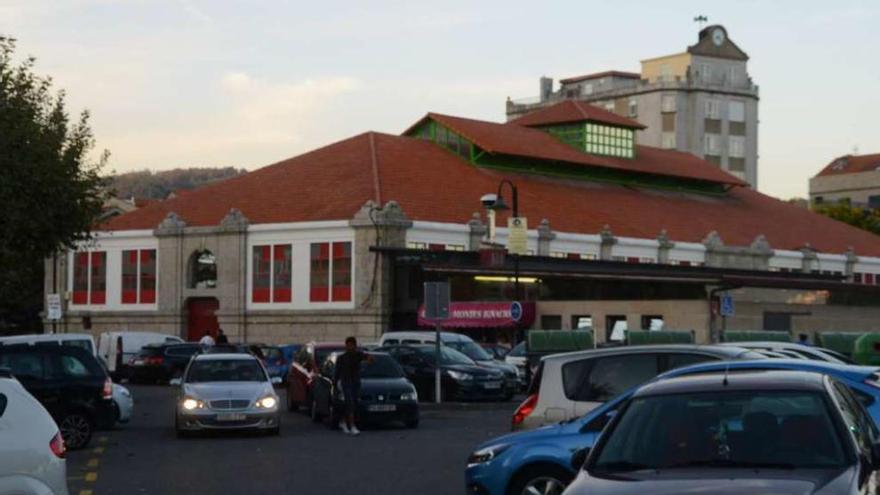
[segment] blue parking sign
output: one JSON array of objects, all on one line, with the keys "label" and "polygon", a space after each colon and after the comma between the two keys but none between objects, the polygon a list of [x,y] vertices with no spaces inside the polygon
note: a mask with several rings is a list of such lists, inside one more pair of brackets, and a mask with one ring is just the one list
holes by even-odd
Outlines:
[{"label": "blue parking sign", "polygon": [[734,304],[732,296],[726,294],[721,296],[720,303],[720,315],[726,317],[734,315]]},{"label": "blue parking sign", "polygon": [[520,302],[516,301],[511,303],[510,312],[512,320],[517,322],[521,320],[523,312],[522,306]]}]

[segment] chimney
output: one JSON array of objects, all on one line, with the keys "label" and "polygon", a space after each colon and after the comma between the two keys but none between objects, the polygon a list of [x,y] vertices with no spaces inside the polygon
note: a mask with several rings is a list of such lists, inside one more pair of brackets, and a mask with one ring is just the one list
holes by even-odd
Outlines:
[{"label": "chimney", "polygon": [[539,94],[541,103],[549,100],[552,94],[553,88],[553,79],[545,76],[540,77],[540,90]]}]

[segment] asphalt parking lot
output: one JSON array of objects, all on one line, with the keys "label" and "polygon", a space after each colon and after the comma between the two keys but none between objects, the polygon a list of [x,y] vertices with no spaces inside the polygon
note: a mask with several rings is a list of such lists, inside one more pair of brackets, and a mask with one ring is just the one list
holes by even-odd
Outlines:
[{"label": "asphalt parking lot", "polygon": [[372,492],[382,493],[455,494],[464,491],[463,473],[466,457],[477,444],[507,431],[516,400],[507,403],[423,406],[421,426],[416,430],[392,427],[366,430],[358,437],[349,437],[322,425],[316,425],[302,413],[283,413],[281,437],[233,433],[177,440],[173,428],[174,388],[158,386],[130,386],[135,399],[135,413],[130,423],[113,431],[97,433],[88,449],[72,452],[68,456],[69,491],[74,495],[135,494],[220,494],[295,493],[310,494]]}]

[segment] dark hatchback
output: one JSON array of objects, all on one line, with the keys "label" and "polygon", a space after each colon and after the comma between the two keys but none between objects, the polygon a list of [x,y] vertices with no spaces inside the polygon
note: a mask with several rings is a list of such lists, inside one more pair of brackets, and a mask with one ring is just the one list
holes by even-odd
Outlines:
[{"label": "dark hatchback", "polygon": [[[501,371],[479,365],[461,352],[446,346],[441,346],[440,365],[442,400],[505,400],[509,392],[505,388],[505,374]],[[401,366],[406,375],[415,386],[421,399],[432,400],[435,396],[435,347],[432,343],[426,345],[412,345],[392,346],[380,348],[375,351],[390,354]]]},{"label": "dark hatchback", "polygon": [[879,463],[876,427],[867,412],[848,388],[834,379],[817,373],[782,371],[750,371],[685,376],[658,381],[640,388],[615,416],[604,431],[581,472],[565,493],[574,495],[671,494],[692,493],[720,495],[735,494],[858,494],[876,493],[876,470]]},{"label": "dark hatchback", "polygon": [[182,375],[192,356],[202,351],[202,346],[195,343],[186,343],[182,344],[152,344],[143,347],[139,353],[130,360],[129,365],[130,373],[129,378],[132,383],[147,383],[166,382]]},{"label": "dark hatchback", "polygon": [[[357,416],[359,422],[374,424],[378,423],[401,422],[408,428],[417,428],[419,423],[418,395],[414,386],[406,376],[397,362],[389,354],[371,352],[373,363],[361,363],[361,385]],[[317,422],[329,417],[331,426],[335,427],[341,418],[341,412],[345,409],[341,392],[333,383],[337,357],[342,353],[336,351],[326,360],[314,385],[311,412],[312,419]]]},{"label": "dark hatchback", "polygon": [[87,446],[95,429],[112,427],[115,420],[115,413],[112,398],[112,380],[91,352],[72,346],[11,345],[0,347],[0,368],[8,368],[13,376],[46,408],[58,425],[67,447],[71,449],[79,449]]}]

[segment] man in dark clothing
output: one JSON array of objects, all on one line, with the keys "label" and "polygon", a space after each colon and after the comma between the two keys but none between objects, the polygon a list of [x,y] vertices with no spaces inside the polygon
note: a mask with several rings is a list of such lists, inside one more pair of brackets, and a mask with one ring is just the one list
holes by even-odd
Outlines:
[{"label": "man in dark clothing", "polygon": [[356,338],[348,337],[345,342],[345,352],[337,357],[334,375],[334,384],[341,389],[345,405],[344,417],[340,422],[340,429],[347,434],[356,435],[360,433],[355,424],[355,416],[357,409],[360,385],[361,362],[371,363],[373,357],[358,349]]},{"label": "man in dark clothing", "polygon": [[218,329],[218,333],[215,340],[217,345],[218,344],[228,344],[228,339],[227,337],[224,333],[222,329]]}]

